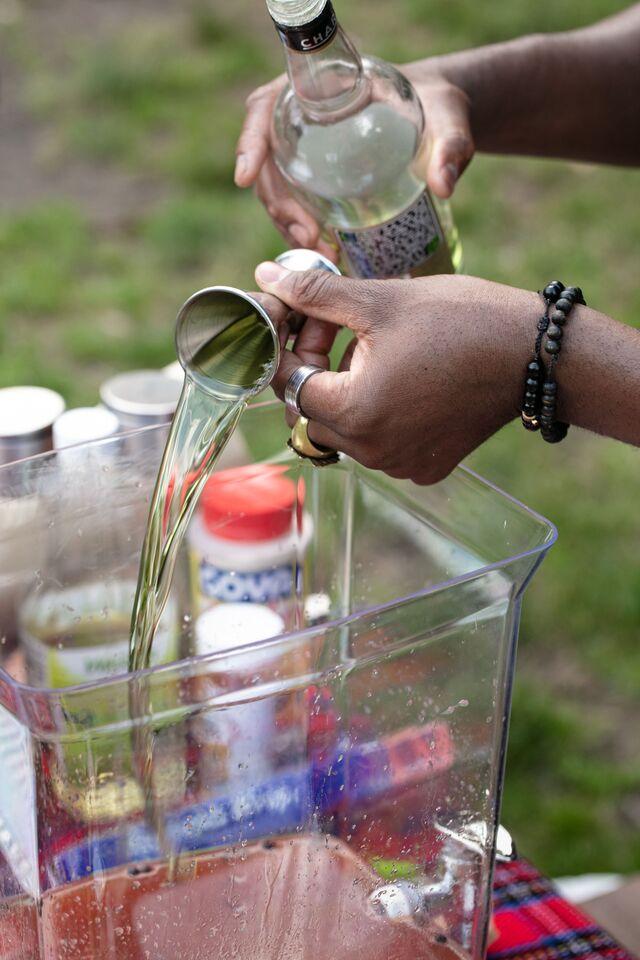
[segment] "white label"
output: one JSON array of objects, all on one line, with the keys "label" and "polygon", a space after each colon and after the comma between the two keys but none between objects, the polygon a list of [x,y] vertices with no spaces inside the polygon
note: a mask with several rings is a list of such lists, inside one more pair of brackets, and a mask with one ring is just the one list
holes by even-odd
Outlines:
[{"label": "white label", "polygon": [[39,892],[36,826],[36,814],[35,777],[29,733],[16,718],[0,706],[0,817],[0,849],[6,858],[16,878],[30,896],[37,897]]},{"label": "white label", "polygon": [[398,216],[378,226],[350,231],[336,230],[337,239],[344,255],[356,275],[365,278],[382,278],[406,275],[426,261],[440,248],[444,240],[438,219],[429,196],[426,190],[414,204]]},{"label": "white label", "polygon": [[201,595],[209,600],[217,600],[223,602],[248,602],[268,604],[278,600],[291,597],[293,593],[293,566],[289,564],[269,568],[265,570],[248,572],[223,570],[203,558],[199,565],[199,584]]}]

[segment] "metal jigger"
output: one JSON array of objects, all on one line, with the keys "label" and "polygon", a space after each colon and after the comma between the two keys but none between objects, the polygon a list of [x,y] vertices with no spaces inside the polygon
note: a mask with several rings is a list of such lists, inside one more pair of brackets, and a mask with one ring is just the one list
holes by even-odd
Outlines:
[{"label": "metal jigger", "polygon": [[[187,300],[178,313],[176,329],[176,346],[178,358],[186,373],[204,390],[229,399],[249,398],[265,389],[273,378],[280,360],[280,343],[275,323],[263,305],[251,295],[239,289],[225,286],[211,286],[195,293]],[[288,269],[298,271],[319,269],[339,274],[338,268],[325,257],[309,249],[293,249],[280,254],[275,261]]]}]

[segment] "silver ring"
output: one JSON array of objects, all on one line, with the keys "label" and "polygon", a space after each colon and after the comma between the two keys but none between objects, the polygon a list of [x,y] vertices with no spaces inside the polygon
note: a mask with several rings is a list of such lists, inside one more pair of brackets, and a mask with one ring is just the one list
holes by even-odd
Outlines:
[{"label": "silver ring", "polygon": [[299,399],[301,391],[306,382],[315,374],[325,372],[323,368],[314,364],[303,364],[294,370],[286,384],[284,394],[285,404],[300,417],[305,415],[299,404]]}]

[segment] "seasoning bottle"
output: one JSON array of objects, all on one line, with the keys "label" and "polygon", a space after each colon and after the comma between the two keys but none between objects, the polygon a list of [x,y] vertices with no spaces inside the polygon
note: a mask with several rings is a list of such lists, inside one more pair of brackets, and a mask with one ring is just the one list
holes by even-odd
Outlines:
[{"label": "seasoning bottle", "polygon": [[287,474],[283,465],[262,464],[224,470],[213,476],[204,489],[198,510],[188,533],[191,576],[192,610],[196,616],[216,604],[233,602],[267,604],[289,621],[295,604],[300,566],[305,548],[311,536],[312,520],[302,509],[301,490]]},{"label": "seasoning bottle", "polygon": [[271,771],[272,740],[275,733],[273,696],[251,696],[251,688],[278,675],[279,654],[270,647],[250,649],[243,653],[242,648],[281,634],[285,627],[284,620],[267,605],[255,603],[224,603],[205,611],[195,622],[195,652],[200,655],[233,651],[229,656],[215,659],[195,681],[196,697],[202,704],[215,699],[209,709],[201,710],[191,724],[192,735],[200,751],[199,769],[201,793],[207,794],[219,783],[255,783],[268,776]]}]

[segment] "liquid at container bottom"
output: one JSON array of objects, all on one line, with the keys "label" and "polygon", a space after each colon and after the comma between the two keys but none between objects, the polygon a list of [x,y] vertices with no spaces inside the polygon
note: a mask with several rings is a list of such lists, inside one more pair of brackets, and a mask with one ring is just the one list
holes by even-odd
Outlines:
[{"label": "liquid at container bottom", "polygon": [[[408,919],[389,919],[378,914],[368,900],[381,879],[345,845],[333,837],[288,837],[182,859],[176,880],[168,881],[166,863],[124,868],[59,888],[44,894],[41,916],[44,960],[269,960],[436,960],[464,960],[465,954],[448,942],[442,931],[419,925]],[[16,902],[13,912],[0,917],[0,956],[5,960],[33,960],[38,957],[36,908]]]}]

